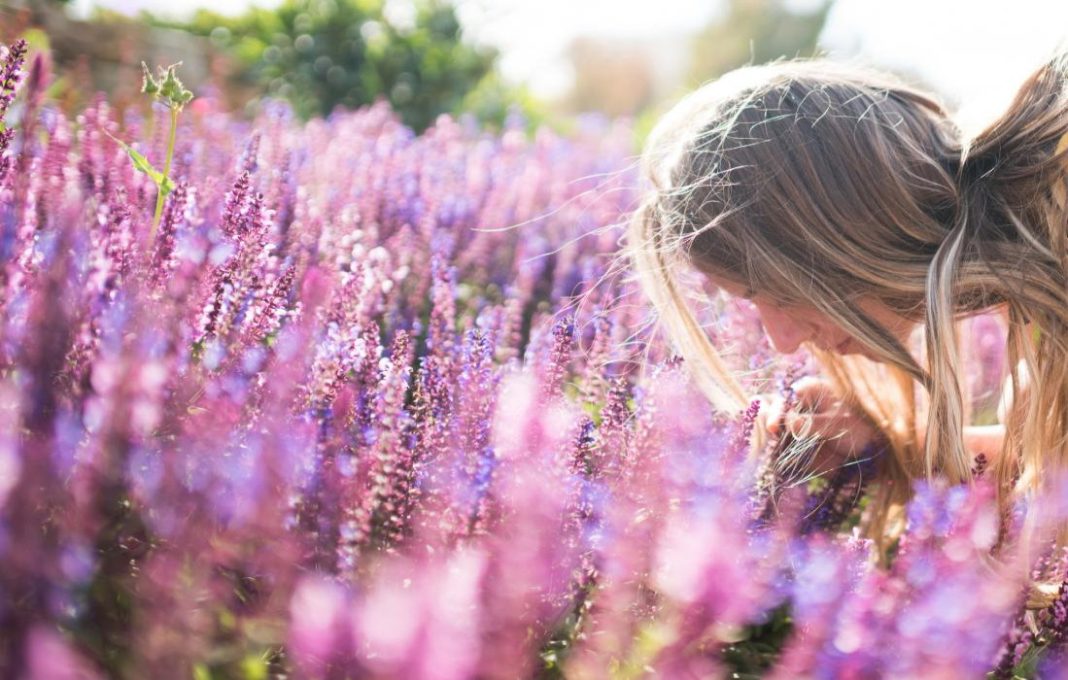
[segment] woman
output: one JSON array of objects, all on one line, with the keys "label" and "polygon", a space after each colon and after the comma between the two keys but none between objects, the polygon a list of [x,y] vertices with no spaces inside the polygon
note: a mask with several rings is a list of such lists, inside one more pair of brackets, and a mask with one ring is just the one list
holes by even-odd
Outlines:
[{"label": "woman", "polygon": [[[818,460],[842,463],[876,437],[887,439],[889,455],[881,457],[879,494],[869,515],[868,532],[879,539],[892,534],[913,480],[941,475],[953,483],[971,482],[976,454],[986,453],[1002,504],[1039,491],[1049,472],[1068,468],[1068,212],[1065,208],[1068,125],[1068,54],[1059,54],[1028,78],[1005,114],[974,138],[967,139],[937,99],[883,73],[827,61],[789,61],[738,69],[692,93],[660,120],[647,142],[642,169],[653,187],[630,224],[627,250],[665,328],[704,391],[719,408],[737,410],[747,401],[688,307],[681,273],[693,267],[726,292],[752,298],[775,349],[785,353],[807,345],[825,368],[824,379],[801,386],[801,396],[810,413],[787,424],[827,439]],[[1006,315],[1010,404],[1001,427],[969,427],[956,322],[967,315],[995,311]],[[914,358],[905,345],[911,332],[922,327],[926,357]],[[929,404],[917,415],[917,385]]]}]

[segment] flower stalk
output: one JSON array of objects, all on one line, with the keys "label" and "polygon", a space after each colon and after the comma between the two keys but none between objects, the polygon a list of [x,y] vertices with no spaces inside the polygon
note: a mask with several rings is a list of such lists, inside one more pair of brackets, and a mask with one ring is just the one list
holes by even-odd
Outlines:
[{"label": "flower stalk", "polygon": [[162,217],[165,200],[174,187],[170,176],[177,136],[178,118],[182,108],[193,99],[193,93],[185,87],[177,77],[176,70],[181,62],[165,67],[158,67],[158,76],[154,77],[146,64],[142,61],[143,77],[142,93],[151,95],[169,109],[169,126],[168,141],[163,172],[158,172],[149,164],[148,160],[123,144],[138,170],[147,173],[157,186],[157,198],[153,219],[148,238],[148,248],[152,247]]}]

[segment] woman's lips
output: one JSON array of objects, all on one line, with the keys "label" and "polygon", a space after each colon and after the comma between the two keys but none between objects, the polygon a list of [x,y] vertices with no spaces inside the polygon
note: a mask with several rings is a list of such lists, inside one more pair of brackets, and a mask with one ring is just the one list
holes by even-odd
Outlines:
[{"label": "woman's lips", "polygon": [[851,339],[847,338],[841,342],[835,348],[836,351],[841,354],[844,354],[848,348],[851,342]]}]

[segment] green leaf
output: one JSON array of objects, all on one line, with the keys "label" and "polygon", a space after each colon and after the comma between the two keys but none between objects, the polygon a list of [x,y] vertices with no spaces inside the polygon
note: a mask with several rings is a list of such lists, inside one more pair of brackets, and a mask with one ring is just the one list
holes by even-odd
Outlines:
[{"label": "green leaf", "polygon": [[131,159],[135,169],[149,176],[164,195],[165,197],[174,190],[174,183],[153,167],[146,157],[110,133],[106,133],[110,137],[124,149]]}]

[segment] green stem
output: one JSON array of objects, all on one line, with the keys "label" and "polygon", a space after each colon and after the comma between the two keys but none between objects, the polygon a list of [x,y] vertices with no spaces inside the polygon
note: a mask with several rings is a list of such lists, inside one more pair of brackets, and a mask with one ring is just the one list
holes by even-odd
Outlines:
[{"label": "green stem", "polygon": [[155,235],[161,220],[165,197],[164,188],[168,180],[172,162],[176,139],[177,123],[179,111],[178,107],[170,107],[170,127],[168,145],[162,177],[158,190],[156,206],[152,225],[148,240],[150,246],[154,243]]}]

